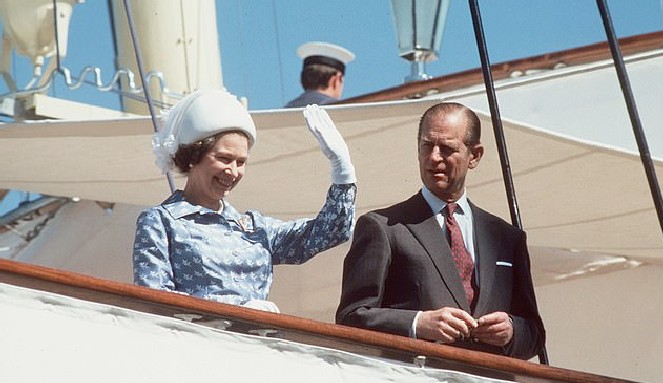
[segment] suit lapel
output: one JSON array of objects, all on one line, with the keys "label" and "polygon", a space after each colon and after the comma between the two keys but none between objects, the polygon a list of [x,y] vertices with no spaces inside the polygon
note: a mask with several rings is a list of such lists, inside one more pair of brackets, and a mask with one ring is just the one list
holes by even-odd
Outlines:
[{"label": "suit lapel", "polygon": [[432,213],[430,207],[422,196],[421,192],[409,200],[413,203],[409,209],[409,213],[414,215],[406,225],[413,235],[421,244],[427,252],[444,283],[457,304],[462,309],[469,312],[469,304],[456,266],[452,258],[449,244],[438,222]]},{"label": "suit lapel", "polygon": [[496,287],[494,282],[496,270],[496,262],[498,258],[499,249],[501,249],[500,240],[495,234],[495,231],[490,229],[492,218],[482,210],[470,203],[473,212],[475,245],[475,256],[479,263],[478,268],[480,287],[479,297],[474,311],[478,313],[483,313],[483,308],[488,302]]}]

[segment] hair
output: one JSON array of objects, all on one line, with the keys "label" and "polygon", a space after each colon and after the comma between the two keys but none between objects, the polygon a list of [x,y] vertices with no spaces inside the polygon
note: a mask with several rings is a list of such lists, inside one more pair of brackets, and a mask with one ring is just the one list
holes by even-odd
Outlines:
[{"label": "hair", "polygon": [[329,79],[333,76],[340,72],[339,70],[325,65],[314,64],[303,68],[301,74],[300,79],[302,87],[306,90],[315,90],[328,88]]},{"label": "hair", "polygon": [[461,113],[467,125],[467,134],[464,141],[465,145],[470,147],[480,143],[481,135],[481,123],[479,118],[474,111],[462,104],[455,102],[443,102],[434,105],[427,109],[420,119],[418,130],[417,141],[419,141],[426,126],[431,118],[441,115],[457,113]]},{"label": "hair", "polygon": [[174,166],[183,174],[188,174],[192,166],[196,165],[201,162],[204,156],[209,153],[223,135],[233,133],[242,134],[250,143],[250,139],[247,134],[240,130],[231,130],[217,133],[192,143],[179,146],[173,158]]}]

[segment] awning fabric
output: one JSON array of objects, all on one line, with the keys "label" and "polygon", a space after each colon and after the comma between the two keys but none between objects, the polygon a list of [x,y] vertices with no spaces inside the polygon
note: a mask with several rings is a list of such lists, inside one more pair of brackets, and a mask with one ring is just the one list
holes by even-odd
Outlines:
[{"label": "awning fabric", "polygon": [[[530,245],[633,257],[662,257],[663,241],[644,171],[638,155],[554,134],[539,127],[503,120],[513,177],[524,228],[528,232]],[[31,123],[7,124],[0,131],[0,159],[7,165],[0,176],[0,188],[25,190],[51,195],[146,206],[160,203],[169,193],[168,184],[155,165],[150,146],[152,127],[148,118],[96,121],[54,121]],[[258,141],[252,151],[246,175],[231,197],[231,202],[240,209],[259,209],[265,213],[283,218],[314,216],[322,204],[329,181],[329,167],[315,140],[307,130],[300,110],[277,110],[252,113],[258,128]],[[416,156],[416,135],[418,120],[424,110],[439,100],[420,100],[387,103],[330,107],[329,113],[348,143],[358,178],[358,214],[394,203],[408,197],[421,187]],[[480,112],[484,129],[482,140],[487,149],[479,167],[468,175],[468,194],[475,203],[509,220],[509,211],[489,115]],[[658,174],[663,174],[663,162],[654,161]],[[176,177],[180,187],[184,178]]]}]

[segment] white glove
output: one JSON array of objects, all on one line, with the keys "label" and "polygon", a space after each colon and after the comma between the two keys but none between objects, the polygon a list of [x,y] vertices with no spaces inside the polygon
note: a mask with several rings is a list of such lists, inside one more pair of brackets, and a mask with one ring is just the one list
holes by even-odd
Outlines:
[{"label": "white glove", "polygon": [[348,148],[344,140],[326,111],[315,104],[307,105],[303,112],[307,124],[309,129],[319,142],[322,152],[329,160],[331,164],[331,179],[333,184],[350,184],[356,182],[355,169],[351,162]]},{"label": "white glove", "polygon": [[277,313],[281,313],[277,306],[273,302],[264,300],[250,300],[241,305],[244,307],[270,312]]}]

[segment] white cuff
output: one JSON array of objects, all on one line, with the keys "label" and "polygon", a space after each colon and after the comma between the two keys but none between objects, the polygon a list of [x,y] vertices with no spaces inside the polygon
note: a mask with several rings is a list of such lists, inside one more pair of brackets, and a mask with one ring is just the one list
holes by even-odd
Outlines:
[{"label": "white cuff", "polygon": [[355,169],[352,163],[348,159],[347,161],[341,160],[334,162],[331,167],[331,180],[333,184],[349,184],[356,183]]},{"label": "white cuff", "polygon": [[270,312],[276,313],[280,313],[280,311],[276,305],[276,304],[270,301],[262,300],[250,300],[241,305],[244,307]]},{"label": "white cuff", "polygon": [[416,332],[418,320],[419,317],[422,313],[422,311],[418,311],[413,320],[410,330],[410,337],[416,339],[417,339],[417,334]]}]

